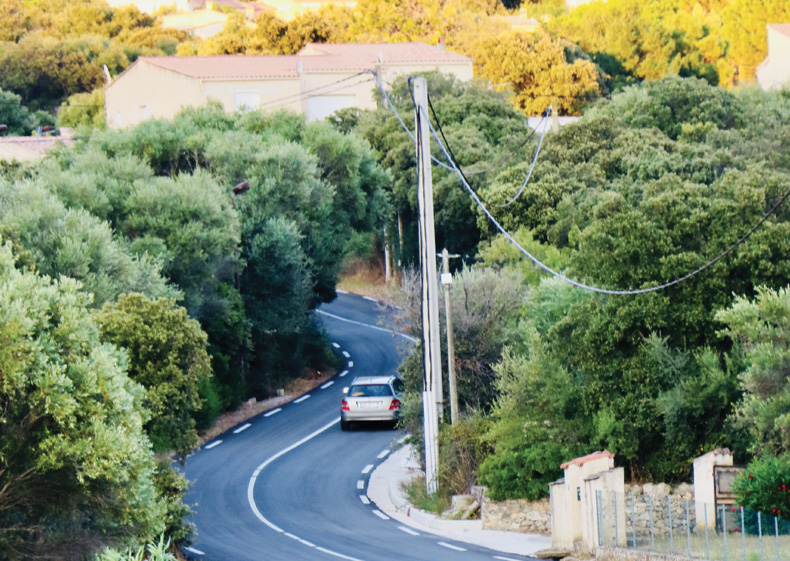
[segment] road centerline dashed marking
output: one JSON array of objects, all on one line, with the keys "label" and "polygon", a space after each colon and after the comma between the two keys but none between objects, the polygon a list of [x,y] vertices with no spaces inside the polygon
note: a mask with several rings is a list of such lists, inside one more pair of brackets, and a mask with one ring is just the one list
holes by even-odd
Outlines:
[{"label": "road centerline dashed marking", "polygon": [[354,362],[353,361],[349,361],[348,363],[348,367],[351,368],[354,366]]},{"label": "road centerline dashed marking", "polygon": [[217,440],[206,446],[205,445],[205,449],[211,449],[219,445],[224,441],[221,440]]},{"label": "road centerline dashed marking", "polygon": [[445,542],[438,542],[438,545],[445,547],[449,549],[461,552],[463,552],[467,551],[467,549],[452,545]]},{"label": "road centerline dashed marking", "polygon": [[391,518],[378,510],[373,510],[373,514],[375,514],[375,515],[383,520],[388,520]]},{"label": "road centerline dashed marking", "polygon": [[344,370],[343,372],[339,374],[339,377],[343,377],[347,375],[349,372],[348,370]]},{"label": "road centerline dashed marking", "polygon": [[269,417],[273,415],[282,411],[282,409],[281,408],[277,408],[264,414],[264,417]]},{"label": "road centerline dashed marking", "polygon": [[390,450],[389,449],[385,449],[376,456],[378,457],[376,458],[381,459],[387,456],[390,452]]},{"label": "road centerline dashed marking", "polygon": [[350,358],[350,354],[346,351],[343,351],[342,353],[346,358]]},{"label": "road centerline dashed marking", "polygon": [[332,343],[333,347],[334,347],[338,349],[340,348],[340,345],[338,343],[334,342]]},{"label": "road centerline dashed marking", "polygon": [[312,396],[310,394],[306,394],[308,395],[305,395],[294,401],[296,402],[293,403],[300,403],[306,400]]},{"label": "road centerline dashed marking", "polygon": [[205,552],[202,551],[194,548],[192,547],[186,547],[185,550],[197,555],[205,555]]},{"label": "road centerline dashed marking", "polygon": [[365,481],[363,480],[358,480],[357,483],[357,489],[362,490],[360,489],[364,489],[365,483]]},{"label": "road centerline dashed marking", "polygon": [[364,469],[363,467],[362,473],[365,474],[369,473],[375,466],[372,464],[368,464],[370,465],[366,465]]},{"label": "road centerline dashed marking", "polygon": [[369,505],[370,503],[370,499],[365,495],[359,495],[359,497],[362,503],[366,505]]},{"label": "road centerline dashed marking", "polygon": [[334,383],[334,381],[329,381],[321,386],[320,385],[321,389],[326,389],[333,385]]},{"label": "road centerline dashed marking", "polygon": [[238,434],[251,427],[251,424],[249,423],[245,423],[245,424],[239,427],[233,431],[233,434]]},{"label": "road centerline dashed marking", "polygon": [[398,530],[399,529],[404,532],[413,536],[418,536],[421,535],[417,532],[407,527],[403,526],[398,526]]}]

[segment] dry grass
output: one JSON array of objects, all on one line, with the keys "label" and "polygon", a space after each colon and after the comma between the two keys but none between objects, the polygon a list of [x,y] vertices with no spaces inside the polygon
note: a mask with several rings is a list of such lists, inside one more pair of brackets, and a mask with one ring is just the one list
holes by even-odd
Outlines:
[{"label": "dry grass", "polygon": [[389,303],[392,301],[392,287],[385,282],[384,273],[381,267],[377,266],[372,266],[365,261],[357,260],[350,264],[345,264],[338,283],[338,289],[357,294],[374,298]]},{"label": "dry grass", "polygon": [[299,397],[325,382],[336,374],[334,370],[310,372],[297,379],[293,380],[285,390],[284,395],[256,402],[254,398],[244,403],[241,408],[218,417],[210,428],[204,431],[199,431],[199,447],[217,436],[259,414],[291,401]]}]

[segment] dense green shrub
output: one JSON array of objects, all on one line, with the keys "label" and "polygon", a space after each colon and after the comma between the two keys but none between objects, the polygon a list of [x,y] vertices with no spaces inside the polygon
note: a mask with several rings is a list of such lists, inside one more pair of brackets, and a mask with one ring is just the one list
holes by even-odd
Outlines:
[{"label": "dense green shrub", "polygon": [[770,516],[774,516],[790,521],[790,453],[778,457],[756,460],[750,463],[745,472],[736,479],[733,488],[737,496],[738,504],[746,508],[763,513]]},{"label": "dense green shrub", "polygon": [[520,450],[506,449],[497,451],[487,457],[480,467],[480,483],[488,487],[488,496],[494,500],[515,499],[524,498],[530,500],[537,500],[548,496],[549,484],[562,476],[561,463],[574,457],[574,453],[566,446],[549,441],[541,441]]}]

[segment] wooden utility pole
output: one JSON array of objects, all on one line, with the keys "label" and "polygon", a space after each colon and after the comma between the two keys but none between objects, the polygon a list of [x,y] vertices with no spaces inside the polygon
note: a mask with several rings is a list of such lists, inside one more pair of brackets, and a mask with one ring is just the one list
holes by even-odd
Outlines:
[{"label": "wooden utility pole", "polygon": [[415,123],[417,138],[419,227],[420,231],[420,255],[422,282],[422,314],[424,357],[424,384],[423,401],[426,471],[426,486],[429,494],[434,494],[438,488],[438,425],[440,412],[442,408],[442,389],[438,300],[439,296],[438,289],[436,260],[429,124],[427,120],[427,84],[425,78],[419,77],[414,80],[414,95],[416,104]]}]

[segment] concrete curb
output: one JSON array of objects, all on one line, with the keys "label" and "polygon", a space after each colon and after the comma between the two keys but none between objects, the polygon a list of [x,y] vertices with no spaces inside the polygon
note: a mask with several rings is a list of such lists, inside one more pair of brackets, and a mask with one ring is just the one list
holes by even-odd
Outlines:
[{"label": "concrete curb", "polygon": [[483,529],[481,520],[445,520],[432,513],[425,512],[410,504],[406,495],[402,488],[403,484],[422,474],[417,463],[412,457],[411,446],[405,446],[396,450],[371,473],[368,488],[368,497],[384,513],[394,519],[417,530],[431,533],[462,542],[474,544],[497,551],[526,556],[550,546],[550,539],[546,536]]}]

